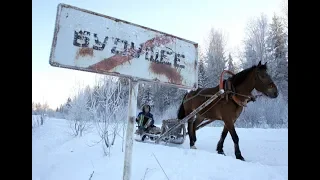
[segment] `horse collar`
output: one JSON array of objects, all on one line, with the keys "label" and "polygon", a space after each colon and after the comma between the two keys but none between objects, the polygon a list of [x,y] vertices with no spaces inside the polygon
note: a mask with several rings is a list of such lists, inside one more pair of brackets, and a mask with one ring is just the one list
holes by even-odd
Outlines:
[{"label": "horse collar", "polygon": [[226,101],[228,101],[229,97],[229,94],[231,94],[231,97],[234,102],[238,105],[243,107],[247,107],[248,100],[247,98],[243,101],[242,101],[236,96],[236,92],[235,88],[230,79],[226,80],[225,80],[224,84],[225,96]]},{"label": "horse collar", "polygon": [[243,101],[240,100],[236,95],[232,95],[232,98],[234,102],[238,105],[243,107],[247,107],[248,100],[246,99]]}]

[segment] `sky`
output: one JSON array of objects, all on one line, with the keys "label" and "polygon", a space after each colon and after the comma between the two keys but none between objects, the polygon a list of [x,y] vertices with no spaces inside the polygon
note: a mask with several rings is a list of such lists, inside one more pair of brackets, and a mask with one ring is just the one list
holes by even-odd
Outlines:
[{"label": "sky", "polygon": [[283,0],[199,0],[136,0],[132,1],[128,0],[119,0],[115,1],[107,0],[52,0],[48,1],[44,0],[32,0],[32,102],[48,103],[49,107],[54,109],[65,103],[68,97],[73,96],[77,87],[88,85],[94,85],[97,74],[54,67],[49,65],[49,60],[54,30],[57,7],[59,3],[63,3],[71,5],[141,25],[193,41],[198,43],[200,47],[204,46],[211,28],[222,30],[227,36],[227,51],[232,53],[240,46],[245,36],[245,28],[247,23],[250,19],[258,16],[262,13],[266,14],[270,20],[274,13],[280,14]]}]

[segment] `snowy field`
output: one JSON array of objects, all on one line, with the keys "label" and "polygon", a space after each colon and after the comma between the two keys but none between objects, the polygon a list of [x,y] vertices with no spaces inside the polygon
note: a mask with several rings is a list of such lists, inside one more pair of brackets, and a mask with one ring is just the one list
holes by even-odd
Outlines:
[{"label": "snowy field", "polygon": [[[168,179],[173,180],[278,180],[284,180],[288,179],[288,133],[287,129],[236,129],[240,139],[240,147],[243,157],[248,161],[244,162],[235,159],[233,143],[230,135],[227,136],[224,146],[224,150],[227,156],[218,155],[215,150],[222,130],[222,127],[207,127],[197,131],[197,150],[189,149],[189,142],[188,137],[183,145],[156,145],[145,143],[134,142],[132,165],[132,180],[164,180]],[[122,179],[122,174],[124,153],[121,152],[122,142],[120,136],[116,139],[115,144],[112,148],[110,157],[103,156],[102,144],[94,144],[100,138],[95,132],[94,128],[83,136],[75,138],[70,135],[70,131],[69,124],[63,119],[48,118],[43,125],[32,130],[32,180],[118,180]],[[157,158],[164,171],[164,173],[155,158]]]}]

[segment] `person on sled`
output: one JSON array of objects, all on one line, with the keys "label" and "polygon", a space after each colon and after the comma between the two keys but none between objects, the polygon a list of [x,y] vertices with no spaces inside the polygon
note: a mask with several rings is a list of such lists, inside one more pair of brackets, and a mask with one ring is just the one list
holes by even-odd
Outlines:
[{"label": "person on sled", "polygon": [[137,125],[138,123],[138,128],[140,132],[145,132],[149,131],[152,127],[155,127],[154,124],[153,114],[149,111],[151,111],[151,107],[148,105],[144,105],[142,108],[142,112],[139,113],[136,119]]}]

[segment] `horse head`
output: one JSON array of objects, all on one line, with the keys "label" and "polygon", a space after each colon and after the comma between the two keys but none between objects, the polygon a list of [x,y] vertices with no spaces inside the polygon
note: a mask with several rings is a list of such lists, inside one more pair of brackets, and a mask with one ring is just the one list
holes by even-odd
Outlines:
[{"label": "horse head", "polygon": [[277,98],[279,93],[278,90],[277,86],[276,86],[271,77],[268,73],[267,70],[267,63],[263,64],[261,64],[261,60],[256,67],[255,70],[255,89],[270,98]]}]

